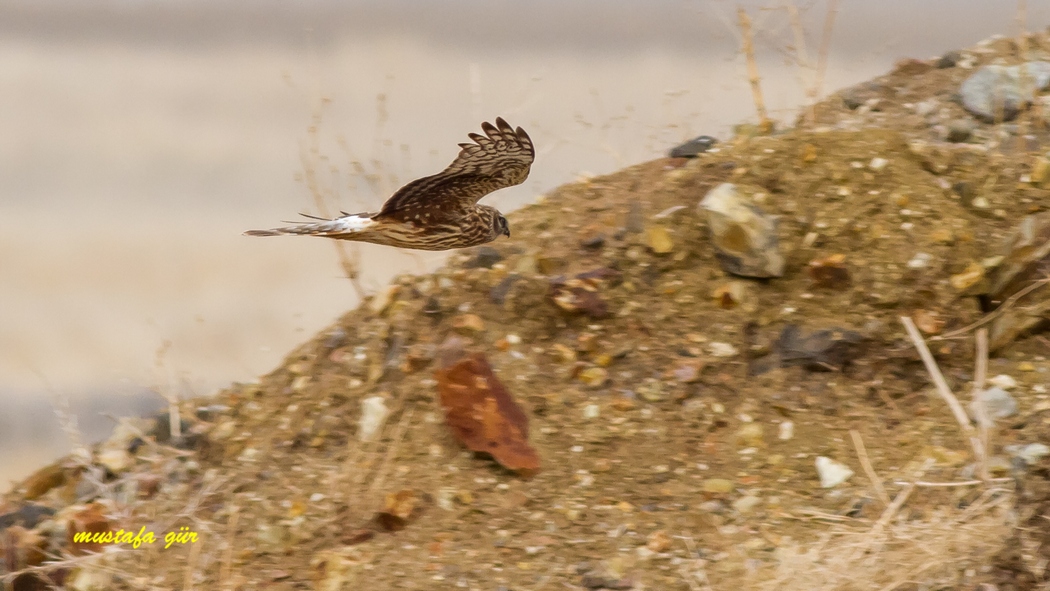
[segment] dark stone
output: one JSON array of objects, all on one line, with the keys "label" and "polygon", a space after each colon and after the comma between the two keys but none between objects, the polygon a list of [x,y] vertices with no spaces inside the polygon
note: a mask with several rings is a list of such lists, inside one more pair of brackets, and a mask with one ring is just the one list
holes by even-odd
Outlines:
[{"label": "dark stone", "polygon": [[14,525],[18,525],[30,530],[36,527],[36,525],[45,519],[54,515],[56,510],[46,506],[33,503],[28,503],[14,511],[0,515],[0,531]]},{"label": "dark stone", "polygon": [[474,256],[467,260],[464,264],[464,268],[490,268],[497,263],[503,260],[502,254],[494,248],[489,246],[480,246],[475,251]]},{"label": "dark stone", "polygon": [[812,371],[825,371],[840,370],[860,355],[864,337],[859,333],[839,328],[819,330],[803,336],[801,329],[796,325],[786,325],[782,331],[776,347],[782,366],[802,366]]},{"label": "dark stone", "polygon": [[154,426],[149,434],[152,435],[157,443],[164,443],[182,449],[195,449],[201,441],[200,434],[191,432],[192,427],[192,423],[184,418],[180,420],[180,426],[181,436],[177,439],[173,438],[170,429],[170,416],[168,412],[162,412],[154,417]]},{"label": "dark stone", "polygon": [[942,55],[936,63],[936,68],[942,69],[955,67],[961,59],[961,52],[953,50]]},{"label": "dark stone", "polygon": [[669,156],[673,158],[693,158],[702,153],[706,152],[718,142],[716,138],[705,135],[701,135],[675,147],[670,150]]},{"label": "dark stone", "polygon": [[440,301],[434,296],[430,296],[424,304],[422,312],[437,319],[439,318],[443,311]]},{"label": "dark stone", "polygon": [[490,300],[494,303],[502,306],[505,302],[506,298],[514,284],[524,278],[519,275],[515,273],[516,274],[510,274],[490,290]]},{"label": "dark stone", "polygon": [[340,327],[335,327],[327,336],[323,345],[325,348],[330,350],[338,348],[345,344],[348,336],[345,330]]},{"label": "dark stone", "polygon": [[845,107],[850,110],[855,110],[864,104],[864,100],[855,93],[853,92],[847,92],[842,95],[842,100]]},{"label": "dark stone", "polygon": [[605,236],[602,234],[597,234],[581,241],[580,245],[587,249],[596,250],[602,248],[605,243]]},{"label": "dark stone", "polygon": [[954,120],[948,124],[948,129],[946,138],[948,142],[957,143],[965,142],[971,138],[976,126],[971,120]]}]

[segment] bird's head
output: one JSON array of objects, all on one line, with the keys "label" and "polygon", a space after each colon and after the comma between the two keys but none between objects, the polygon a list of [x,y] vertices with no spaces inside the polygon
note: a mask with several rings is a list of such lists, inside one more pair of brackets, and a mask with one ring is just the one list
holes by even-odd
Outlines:
[{"label": "bird's head", "polygon": [[494,218],[493,226],[496,236],[503,235],[507,236],[509,238],[511,236],[508,222],[504,216],[497,212]]}]

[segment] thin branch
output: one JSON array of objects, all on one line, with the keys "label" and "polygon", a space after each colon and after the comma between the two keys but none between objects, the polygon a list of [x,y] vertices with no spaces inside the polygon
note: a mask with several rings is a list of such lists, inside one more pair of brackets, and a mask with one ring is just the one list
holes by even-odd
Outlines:
[{"label": "thin branch", "polygon": [[751,86],[754,101],[758,115],[760,128],[767,133],[772,129],[772,123],[768,116],[763,97],[760,84],[760,78],[754,52],[753,37],[750,18],[745,10],[741,6],[738,10],[738,21],[742,36],[742,50],[745,55],[747,65],[749,81]]},{"label": "thin branch", "polygon": [[1038,288],[1044,285],[1050,284],[1050,278],[1035,280],[1034,282],[1011,296],[993,311],[987,314],[980,319],[964,327],[952,331],[939,336],[931,337],[930,341],[937,341],[948,340],[980,327],[993,321],[1002,315],[1016,304],[1016,302]]},{"label": "thin branch", "polygon": [[978,434],[984,454],[978,460],[978,474],[981,479],[987,481],[990,477],[987,458],[990,447],[990,420],[985,403],[981,394],[984,389],[987,376],[988,359],[989,353],[988,332],[987,328],[980,328],[976,334],[976,347],[975,378],[972,393],[973,406],[977,414]]},{"label": "thin branch", "polygon": [[812,90],[814,99],[820,96],[826,71],[832,33],[837,12],[837,8],[838,0],[828,0],[828,6],[826,14],[819,52],[816,76]]},{"label": "thin branch", "polygon": [[934,382],[937,391],[948,405],[965,435],[969,438],[973,451],[975,460],[980,464],[986,462],[982,445],[976,434],[975,430],[961,404],[951,391],[928,347],[922,338],[916,326],[910,317],[903,316],[900,320],[905,327],[927,370]]},{"label": "thin branch", "polygon": [[850,430],[850,434],[857,452],[860,462],[877,495],[883,503],[884,506],[888,506],[891,501],[881,481],[876,474],[867,454],[863,441],[859,432],[855,430]]}]

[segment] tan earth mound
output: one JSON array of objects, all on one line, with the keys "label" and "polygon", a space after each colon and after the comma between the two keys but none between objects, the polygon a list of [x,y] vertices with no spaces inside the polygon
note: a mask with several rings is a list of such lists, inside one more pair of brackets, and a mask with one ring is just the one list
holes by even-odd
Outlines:
[{"label": "tan earth mound", "polygon": [[[909,61],[885,77],[831,97],[815,107],[816,121],[770,136],[741,135],[694,159],[661,159],[562,187],[509,217],[515,238],[459,254],[432,276],[404,278],[296,350],[269,376],[181,406],[181,435],[173,438],[166,415],[160,425],[128,423],[88,458],[70,458],[38,473],[0,503],[0,536],[7,572],[28,567],[31,572],[5,580],[20,591],[47,575],[76,589],[726,589],[971,589],[986,581],[1007,589],[1011,572],[1045,585],[1045,535],[1004,556],[1016,479],[1029,475],[1010,447],[1038,443],[1047,433],[1050,341],[1039,331],[1002,342],[987,372],[1017,406],[991,428],[992,482],[975,481],[971,443],[937,393],[898,317],[912,317],[929,342],[951,389],[967,404],[975,368],[972,326],[996,303],[984,298],[1003,242],[1027,215],[1050,211],[1050,184],[1039,174],[1050,140],[1037,106],[1010,123],[978,122],[951,99],[963,80],[984,63],[1019,63],[1017,43],[1003,39],[960,53],[954,65]],[[784,276],[760,280],[731,276],[721,269],[699,200],[725,181],[776,222]],[[154,531],[157,542],[110,544],[100,556],[75,531]],[[945,141],[954,120],[971,126],[965,142]],[[39,550],[80,554],[48,566]],[[1035,35],[1028,49],[1046,52],[1050,39]],[[841,481],[823,488],[816,464]],[[457,408],[454,430],[444,423],[449,407]],[[185,533],[164,549],[166,532]]]}]

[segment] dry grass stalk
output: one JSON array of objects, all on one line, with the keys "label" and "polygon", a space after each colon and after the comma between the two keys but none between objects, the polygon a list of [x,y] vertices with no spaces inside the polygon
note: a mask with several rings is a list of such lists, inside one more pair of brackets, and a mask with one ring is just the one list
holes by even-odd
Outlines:
[{"label": "dry grass stalk", "polygon": [[850,434],[857,452],[859,460],[866,475],[874,488],[877,495],[882,502],[884,506],[888,506],[891,501],[881,481],[874,470],[867,453],[862,439],[860,433],[855,430],[850,430]]},{"label": "dry grass stalk", "polygon": [[901,485],[913,485],[917,487],[924,488],[954,487],[973,486],[990,483],[1001,483],[1012,482],[1013,478],[994,478],[996,479],[980,480],[974,480],[951,482],[903,481],[898,481],[894,484]]},{"label": "dry grass stalk", "polygon": [[[1027,143],[1025,137],[1026,126],[1030,125],[1036,130],[1046,130],[1047,123],[1043,116],[1043,104],[1038,98],[1038,92],[1027,68],[1021,68],[1021,84],[1026,94],[1035,97],[1031,104],[1029,116],[1019,121],[1022,128],[1016,136],[1017,145],[1019,150],[1027,150]],[[1017,16],[1018,34],[1016,42],[1019,60],[1022,64],[1031,58],[1027,28],[1027,5],[1026,0],[1018,0],[1017,9]]]},{"label": "dry grass stalk", "polygon": [[377,491],[381,491],[387,474],[402,440],[407,427],[411,422],[414,408],[408,408],[402,415],[398,422],[397,426],[385,455],[378,469],[378,472],[369,489],[369,496],[376,494]]},{"label": "dry grass stalk", "polygon": [[990,421],[984,401],[980,396],[984,389],[987,376],[988,359],[989,353],[988,328],[980,328],[976,334],[976,359],[975,376],[972,393],[973,405],[977,413],[978,435],[984,454],[978,460],[978,476],[986,482],[990,476],[988,466],[987,457],[990,446]]},{"label": "dry grass stalk", "polygon": [[900,320],[908,333],[936,387],[937,392],[948,405],[963,432],[970,440],[976,462],[980,465],[986,465],[985,451],[980,438],[978,438],[969,418],[961,404],[951,391],[938,366],[917,328],[910,317],[902,316]]},{"label": "dry grass stalk", "polygon": [[[806,48],[805,34],[798,9],[793,2],[789,2],[785,5],[794,38],[794,45],[796,62],[801,69],[806,70],[812,69]],[[809,105],[807,109],[809,124],[816,120],[815,108],[816,98],[815,94],[816,90],[815,84],[806,84],[803,76],[801,83],[805,88]]]},{"label": "dry grass stalk", "polygon": [[800,13],[794,2],[788,2],[784,7],[787,12],[794,39],[795,59],[800,68],[812,71],[812,80],[807,83],[803,78],[802,82],[808,102],[807,115],[804,122],[812,123],[816,121],[816,105],[821,95],[824,78],[826,73],[831,35],[833,30],[835,17],[837,13],[837,0],[829,0],[821,40],[818,51],[818,62],[815,66],[810,62],[806,46],[805,33],[802,23]]},{"label": "dry grass stalk", "polygon": [[189,555],[187,560],[183,583],[183,591],[192,591],[194,588],[194,575],[197,571],[197,563],[203,544],[198,542],[190,545]]},{"label": "dry grass stalk", "polygon": [[232,589],[236,586],[231,582],[233,559],[234,544],[240,512],[240,506],[234,503],[230,508],[227,529],[227,533],[226,548],[224,549],[219,577],[220,587],[224,589]]},{"label": "dry grass stalk", "polygon": [[821,93],[824,80],[826,74],[830,45],[831,36],[833,31],[835,18],[837,13],[838,0],[828,0],[828,3],[818,56],[817,69],[813,86],[811,100],[814,103]]},{"label": "dry grass stalk", "polygon": [[[181,418],[177,394],[171,384],[172,380],[169,378],[169,387],[155,386],[155,390],[163,395],[168,404],[169,416],[169,432],[173,440],[177,440],[181,438]],[[164,369],[166,365],[164,360],[168,351],[172,345],[171,341],[165,340],[158,349],[155,358],[155,364],[159,372]]]},{"label": "dry grass stalk", "polygon": [[[303,180],[310,192],[320,216],[328,218],[334,217],[329,212],[327,205],[328,196],[318,180],[317,169],[325,158],[320,154],[319,137],[320,124],[323,117],[323,109],[328,99],[322,99],[312,116],[312,123],[308,129],[309,145],[300,154],[303,170]],[[359,299],[363,300],[366,294],[359,281],[360,269],[360,257],[357,245],[336,240],[331,240],[344,275],[350,280]]]},{"label": "dry grass stalk", "polygon": [[810,544],[783,544],[776,552],[777,563],[773,576],[761,584],[764,589],[806,589],[810,591],[896,589],[907,583],[920,581],[932,588],[949,588],[958,583],[961,571],[984,564],[988,556],[996,550],[1008,528],[1006,508],[1013,498],[1007,489],[990,488],[963,511],[949,505],[935,509],[922,519],[902,518],[902,510],[918,487],[908,482],[873,526],[862,529],[854,527],[860,520],[850,520],[831,527]]},{"label": "dry grass stalk", "polygon": [[[704,568],[705,561],[698,557],[694,539],[688,534],[683,532],[682,536],[675,536],[683,541],[687,551],[687,555],[693,559],[692,561],[684,561],[679,567],[679,575],[685,580],[691,591],[711,591],[712,588],[705,569]],[[694,571],[690,572],[688,566],[690,562],[694,563],[698,568]],[[698,581],[703,582],[702,586]]]},{"label": "dry grass stalk", "polygon": [[761,90],[760,78],[754,52],[753,37],[750,18],[745,10],[741,6],[738,10],[738,23],[741,31],[742,45],[742,50],[746,58],[749,81],[751,86],[753,98],[759,118],[759,126],[766,134],[772,130],[773,124],[769,118]]},{"label": "dry grass stalk", "polygon": [[931,337],[930,341],[937,341],[946,340],[958,337],[968,332],[991,322],[998,318],[1015,305],[1021,299],[1036,289],[1046,284],[1050,283],[1050,278],[1035,281],[1011,296],[1001,304],[993,311],[987,314],[980,319],[966,326],[938,336]]}]

